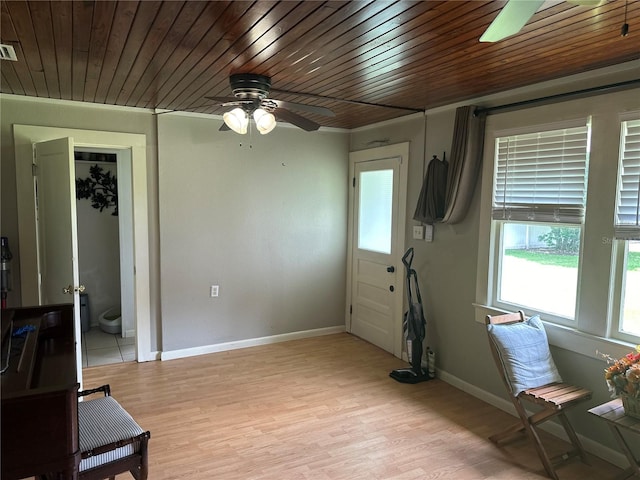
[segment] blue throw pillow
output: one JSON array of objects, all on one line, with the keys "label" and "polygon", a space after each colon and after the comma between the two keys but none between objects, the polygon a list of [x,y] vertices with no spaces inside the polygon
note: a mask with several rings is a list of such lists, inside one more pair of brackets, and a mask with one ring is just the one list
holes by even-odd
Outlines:
[{"label": "blue throw pillow", "polygon": [[487,325],[489,337],[496,347],[513,395],[517,396],[522,391],[555,382],[562,382],[550,352],[547,338],[543,323],[537,315],[519,324],[501,325]]}]

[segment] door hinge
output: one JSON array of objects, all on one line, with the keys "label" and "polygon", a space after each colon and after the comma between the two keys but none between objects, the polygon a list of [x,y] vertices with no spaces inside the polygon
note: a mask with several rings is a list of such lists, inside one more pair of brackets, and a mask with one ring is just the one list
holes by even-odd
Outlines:
[{"label": "door hinge", "polygon": [[356,179],[357,178],[353,177],[352,186],[355,187],[356,185]]},{"label": "door hinge", "polygon": [[349,312],[351,316],[352,313],[352,309],[353,311],[352,306],[351,304],[350,307],[350,311]]},{"label": "door hinge", "polygon": [[36,177],[38,174],[38,166],[34,163],[32,163],[32,176]]}]

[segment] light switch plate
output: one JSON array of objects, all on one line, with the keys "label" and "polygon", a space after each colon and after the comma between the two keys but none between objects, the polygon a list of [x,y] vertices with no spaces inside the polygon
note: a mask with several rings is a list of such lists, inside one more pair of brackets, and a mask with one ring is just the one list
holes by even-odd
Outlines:
[{"label": "light switch plate", "polygon": [[434,229],[433,225],[425,225],[425,235],[424,237],[425,241],[430,242],[434,241],[433,240],[433,235]]}]

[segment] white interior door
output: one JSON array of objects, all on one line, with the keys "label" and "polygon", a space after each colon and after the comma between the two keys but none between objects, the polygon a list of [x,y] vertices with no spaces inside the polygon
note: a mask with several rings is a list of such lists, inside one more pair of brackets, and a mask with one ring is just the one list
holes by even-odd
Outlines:
[{"label": "white interior door", "polygon": [[401,357],[402,319],[404,287],[401,258],[403,254],[406,198],[406,167],[408,152],[408,144],[400,144],[351,153],[350,157],[352,165],[353,191],[350,197],[350,231],[349,306],[347,328],[350,332],[396,355]]},{"label": "white interior door", "polygon": [[118,154],[117,168],[118,190],[119,240],[120,264],[120,297],[122,328],[122,337],[130,337],[135,336],[136,323],[135,318],[135,274],[134,270],[135,260],[133,229],[133,193],[131,177],[132,163],[130,150],[120,150]]},{"label": "white interior door", "polygon": [[82,361],[79,333],[81,330],[79,300],[80,291],[78,261],[78,247],[75,180],[74,143],[72,137],[53,140],[34,144],[34,161],[36,165],[36,179],[38,242],[41,304],[74,303],[74,331],[76,335],[76,353],[78,378],[81,383]]}]

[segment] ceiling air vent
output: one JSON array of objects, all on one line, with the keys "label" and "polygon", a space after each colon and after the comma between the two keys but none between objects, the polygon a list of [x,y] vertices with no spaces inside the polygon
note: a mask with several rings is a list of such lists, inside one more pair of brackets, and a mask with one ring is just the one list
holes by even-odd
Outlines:
[{"label": "ceiling air vent", "polygon": [[4,44],[0,44],[0,59],[3,60],[7,60],[16,61],[18,60],[16,54],[14,47],[9,45]]}]

